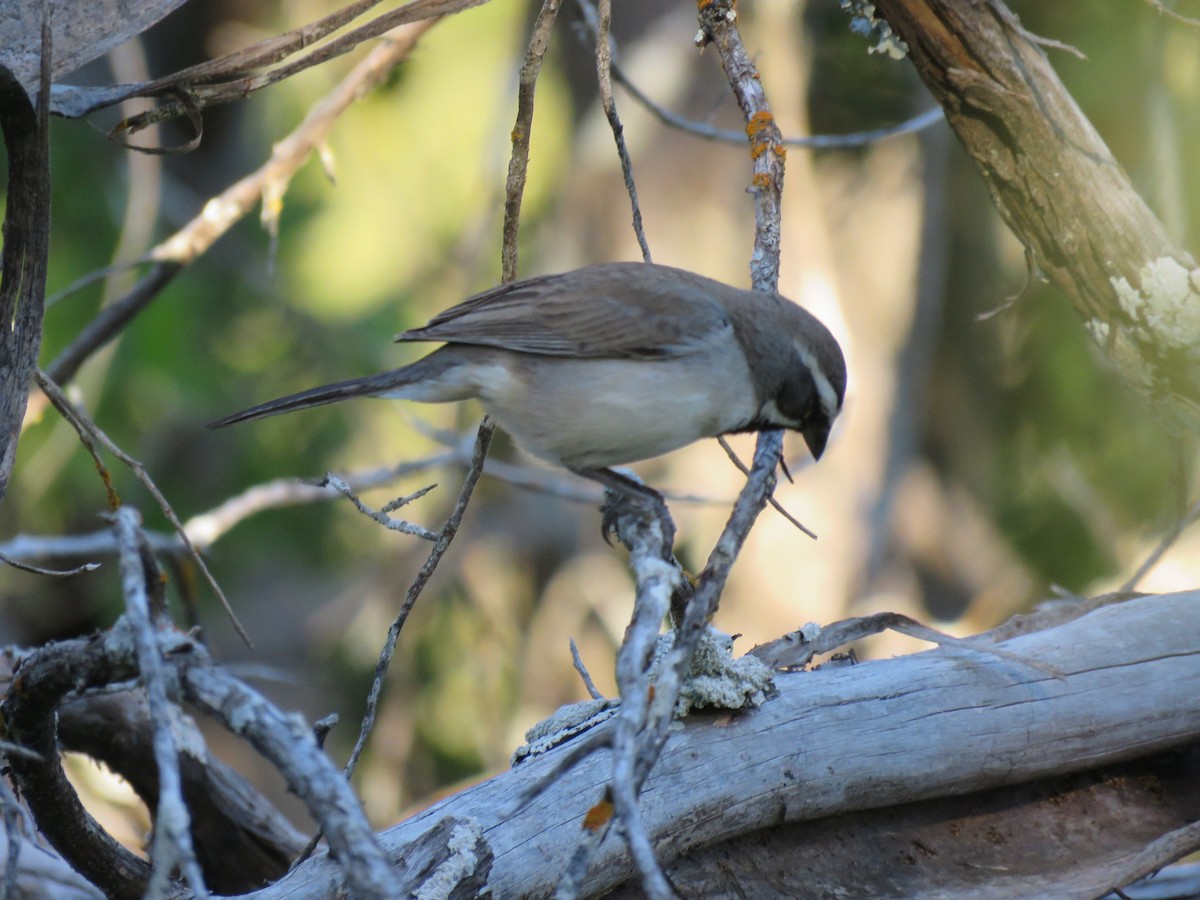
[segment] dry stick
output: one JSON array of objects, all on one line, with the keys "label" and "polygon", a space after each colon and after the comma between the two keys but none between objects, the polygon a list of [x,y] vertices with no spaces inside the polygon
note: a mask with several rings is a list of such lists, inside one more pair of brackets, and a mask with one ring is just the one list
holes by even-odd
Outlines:
[{"label": "dry stick", "polygon": [[1200,30],[1200,20],[1185,16],[1167,7],[1159,0],[1146,0],[1146,2],[1160,14],[1181,24],[1193,29]]},{"label": "dry stick", "polygon": [[187,101],[168,103],[121,123],[115,131],[136,131],[151,124],[187,114],[189,103],[199,108],[241,100],[250,93],[291,77],[309,68],[350,52],[362,43],[403,25],[421,22],[432,22],[443,16],[458,12],[483,3],[488,0],[410,0],[410,2],[336,38],[305,56],[270,71],[211,85],[197,85],[184,88],[182,92]]},{"label": "dry stick", "polygon": [[[411,0],[407,4],[383,14],[288,63],[268,71],[246,74],[247,70],[264,66],[264,58],[274,55],[277,61],[307,47],[346,22],[341,21],[311,37],[302,34],[304,28],[269,39],[257,45],[147,83],[90,88],[68,88],[55,92],[52,109],[57,114],[72,118],[82,117],[131,97],[173,95],[178,99],[120,122],[113,132],[135,132],[151,124],[174,118],[205,107],[244,99],[246,95],[354,50],[358,45],[403,25],[432,20],[479,5],[487,0]],[[343,10],[305,28],[320,26],[339,16]],[[378,0],[358,5],[360,12],[376,4]]]},{"label": "dry stick", "polygon": [[506,192],[502,238],[502,280],[507,283],[516,280],[518,268],[518,237],[521,206],[527,174],[537,78],[548,46],[551,34],[562,0],[545,0],[534,23],[519,77],[518,88],[518,110],[512,134],[512,151],[506,181]]},{"label": "dry stick", "polygon": [[377,510],[367,506],[346,482],[331,473],[327,473],[325,477],[314,485],[319,488],[330,487],[352,502],[358,511],[386,529],[413,536],[432,542],[438,540],[439,534],[405,520],[392,518],[390,513],[424,496],[437,487],[436,483],[424,487],[413,493],[396,498]]},{"label": "dry stick", "polygon": [[[786,136],[779,141],[783,146],[817,150],[835,150],[858,149],[896,137],[917,133],[944,121],[944,114],[941,107],[934,107],[894,125],[843,134],[822,135]],[[613,75],[632,97],[665,125],[706,140],[741,144],[745,142],[745,133],[736,130],[719,128],[710,124],[689,119],[658,105],[637,87],[615,64]]]},{"label": "dry stick", "polygon": [[[397,644],[399,635],[415,603],[447,551],[456,534],[482,472],[486,454],[494,432],[494,426],[486,417],[479,427],[473,456],[454,508],[438,535],[433,548],[407,592],[405,600],[389,629],[378,659],[374,678],[368,695],[366,709],[355,745],[344,768],[344,774],[348,781],[352,776],[374,725],[384,680]],[[324,833],[319,829],[305,849],[292,864],[292,868],[310,857]]]},{"label": "dry stick", "polygon": [[266,195],[280,196],[292,177],[308,159],[312,150],[325,140],[335,122],[357,98],[384,81],[392,69],[409,54],[421,35],[436,23],[428,20],[396,29],[355,66],[330,94],[313,106],[304,119],[290,134],[274,145],[270,160],[208,201],[199,215],[143,258],[153,266],[129,294],[102,310],[97,316],[46,369],[49,377],[60,385],[72,379],[84,361],[115,336],[159,295],[162,290],[182,269],[203,254]]},{"label": "dry stick", "polygon": [[[87,813],[63,774],[55,740],[56,709],[66,696],[127,681],[138,676],[137,654],[128,621],[122,618],[115,627],[96,636],[50,643],[27,656],[2,703],[5,721],[16,737],[42,751],[44,764],[32,765],[21,755],[9,754],[9,764],[39,820],[39,825],[71,865],[113,897],[143,898],[149,874],[147,863],[122,847]],[[281,772],[288,786],[329,833],[331,847],[345,878],[347,895],[355,897],[394,897],[394,874],[361,807],[344,778],[322,750],[301,717],[284,712],[212,662],[204,647],[176,630],[164,629],[155,634],[161,660],[173,669],[184,698],[218,720],[249,743]]]},{"label": "dry stick", "polygon": [[201,646],[180,664],[185,667],[182,677],[185,698],[221,721],[276,766],[286,780],[290,790],[300,796],[329,839],[331,853],[345,875],[347,897],[397,897],[394,871],[348,782],[320,747],[310,727],[299,716],[285,714],[242,682],[212,663]]},{"label": "dry stick", "polygon": [[100,563],[91,562],[66,570],[51,569],[28,564],[0,553],[0,562],[22,571],[45,576],[67,577],[95,570],[100,567]]},{"label": "dry stick", "polygon": [[[185,531],[198,547],[205,550],[242,521],[262,511],[296,505],[333,500],[340,496],[338,490],[291,478],[279,478],[250,487],[240,494],[229,498],[209,511],[195,515],[185,523]],[[460,458],[456,450],[435,455],[426,459],[363,472],[347,474],[341,481],[353,492],[359,492],[379,486],[414,473],[456,462]],[[5,545],[0,545],[1,553]]]},{"label": "dry stick", "polygon": [[[809,149],[832,150],[861,148],[890,138],[919,132],[945,120],[941,106],[936,106],[895,125],[837,135],[786,136],[780,140],[783,145]],[[673,112],[656,103],[629,78],[617,62],[611,61],[611,75],[633,98],[663,124],[704,139],[743,145],[747,137],[744,131],[720,128],[705,122],[699,122]],[[587,0],[577,0],[577,5],[594,41],[597,34],[597,13],[595,5]]]},{"label": "dry stick", "polygon": [[1133,591],[1141,581],[1175,543],[1185,530],[1200,517],[1200,499],[1197,499],[1187,513],[1177,520],[1155,549],[1144,561],[1126,583],[1118,589],[1118,593],[1127,593]]},{"label": "dry stick", "polygon": [[611,14],[611,0],[599,0],[599,8],[595,26],[596,40],[596,52],[599,92],[604,111],[612,131],[626,187],[632,205],[632,224],[645,262],[652,262],[651,253],[644,232],[641,212],[632,171],[632,164],[623,134],[623,126],[617,113],[611,85],[612,51],[610,36]]},{"label": "dry stick", "polygon": [[[804,525],[778,502],[775,497],[771,496],[767,500],[775,510],[796,528],[806,535],[814,540],[818,539],[817,534]],[[718,442],[736,468],[745,476],[749,476],[750,471],[736,454],[724,436],[718,436]]]},{"label": "dry stick", "polygon": [[596,686],[587,668],[582,659],[575,640],[571,637],[569,644],[573,664],[584,685],[592,699],[603,699],[603,695]]},{"label": "dry stick", "polygon": [[6,730],[10,737],[40,754],[40,760],[33,761],[23,754],[6,753],[9,776],[31,810],[39,829],[72,869],[101,889],[108,898],[142,898],[151,873],[148,863],[118,843],[86,810],[64,773],[57,740],[57,708],[68,694],[137,677],[136,660],[128,628],[103,631],[98,636],[49,643],[21,658],[20,678],[14,678],[1,702]]},{"label": "dry stick", "polygon": [[641,784],[657,756],[657,749],[647,765],[641,765],[645,757],[648,716],[651,700],[662,687],[650,684],[648,674],[663,621],[669,609],[673,590],[683,577],[679,567],[663,560],[661,550],[663,539],[660,521],[648,517],[636,523],[636,534],[630,545],[630,565],[636,576],[637,592],[632,620],[626,631],[617,659],[617,678],[621,696],[613,742],[612,800],[628,846],[641,876],[641,888],[654,900],[673,897],[674,893],[658,862],[641,817],[637,800]]},{"label": "dry stick", "polygon": [[157,638],[147,587],[147,578],[157,575],[157,568],[148,572],[143,553],[150,555],[140,531],[141,517],[133,507],[121,506],[116,512],[114,528],[120,551],[119,562],[128,620],[133,636],[141,682],[146,693],[153,733],[153,750],[159,789],[151,852],[152,868],[147,896],[167,896],[173,872],[178,866],[192,892],[201,898],[207,894],[191,837],[191,820],[182,793],[182,781],[173,724],[176,713],[167,696],[165,668]]},{"label": "dry stick", "polygon": [[[59,412],[76,431],[99,466],[100,460],[95,444],[98,443],[129,468],[154,499],[159,508],[175,530],[183,544],[216,595],[239,636],[249,646],[253,646],[247,633],[234,613],[226,596],[184,528],[171,506],[141,463],[127,454],[84,414],[72,404],[54,381],[38,368],[35,373],[35,380],[43,392]],[[101,465],[101,476],[109,493],[109,503],[114,510],[120,505],[107,473]]]}]

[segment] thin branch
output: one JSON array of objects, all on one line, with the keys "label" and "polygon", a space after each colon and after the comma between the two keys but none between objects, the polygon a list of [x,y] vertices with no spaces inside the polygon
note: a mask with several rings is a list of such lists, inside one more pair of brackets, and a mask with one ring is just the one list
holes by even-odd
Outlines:
[{"label": "thin branch", "polygon": [[[73,405],[57,385],[39,368],[34,374],[37,384],[59,412],[75,430],[99,465],[99,458],[94,442],[100,444],[131,470],[139,482],[145,487],[174,529],[193,560],[218,598],[237,633],[248,646],[253,646],[248,635],[235,614],[226,596],[184,528],[171,506],[141,463],[127,454],[81,411]],[[101,474],[109,494],[109,502],[114,510],[120,505],[106,472],[102,470]]]},{"label": "thin branch", "polygon": [[569,642],[573,665],[583,682],[585,687],[593,699],[603,699],[603,695],[596,686],[588,670],[581,657],[575,640],[572,637]]},{"label": "thin branch", "polygon": [[1171,9],[1159,0],[1144,0],[1161,15],[1192,29],[1200,30],[1200,20],[1185,16]]},{"label": "thin branch", "polygon": [[[239,494],[229,498],[209,511],[195,515],[185,523],[185,531],[198,547],[205,550],[243,521],[263,511],[336,499],[338,492],[331,487],[323,487],[316,483],[288,477],[275,479],[251,487]],[[353,493],[375,488],[416,473],[456,462],[459,456],[456,450],[417,461],[345,475],[341,480]]]},{"label": "thin branch", "polygon": [[750,190],[755,200],[755,238],[751,261],[751,276],[754,289],[773,294],[777,288],[780,250],[781,198],[786,153],[778,125],[771,111],[756,67],[741,39],[736,24],[736,8],[732,0],[715,0],[699,7],[700,29],[696,42],[702,47],[711,44],[715,46],[735,97],[746,121],[746,130],[753,167]]},{"label": "thin branch", "polygon": [[518,236],[521,206],[527,175],[537,79],[562,0],[544,0],[531,32],[525,58],[520,71],[518,87],[518,110],[512,134],[512,149],[506,181],[502,247],[502,280],[507,283],[516,280],[518,269]]},{"label": "thin branch", "polygon": [[[611,0],[600,0],[594,28],[596,39],[596,56],[599,90],[602,106],[612,131],[627,191],[632,206],[632,224],[644,261],[652,262],[651,253],[644,232],[642,217],[632,170],[632,163],[624,137],[623,127],[617,112],[611,85],[612,49],[610,40]],[[584,4],[585,12],[589,8]]]},{"label": "thin branch", "polygon": [[164,896],[168,893],[175,870],[179,869],[191,890],[201,898],[207,894],[191,837],[191,818],[183,798],[178,749],[175,741],[173,719],[177,713],[168,700],[165,683],[166,673],[157,638],[157,626],[152,620],[151,604],[146,581],[159,575],[148,547],[140,533],[141,517],[133,507],[123,506],[115,514],[114,529],[120,549],[119,560],[127,618],[133,637],[141,683],[146,694],[153,731],[153,750],[159,788],[151,853],[152,869],[147,896]]},{"label": "thin branch", "polygon": [[351,51],[362,43],[406,24],[433,20],[480,4],[486,0],[413,0],[315,48],[310,52],[274,69],[246,74],[250,70],[281,60],[311,45],[380,1],[368,0],[344,8],[317,22],[261,42],[253,46],[147,83],[109,86],[98,88],[55,86],[51,107],[55,113],[71,118],[82,117],[132,97],[171,96],[175,98],[145,113],[123,120],[113,133],[134,132],[154,123],[171,119],[205,107],[243,99],[249,94]]},{"label": "thin branch", "polygon": [[415,603],[447,551],[457,532],[483,470],[483,465],[494,431],[494,424],[486,417],[479,427],[471,466],[468,470],[454,508],[437,536],[434,546],[409,588],[404,601],[390,629],[378,662],[359,736],[345,768],[347,779],[352,775],[373,726],[383,682],[400,632]]},{"label": "thin branch", "polygon": [[1066,677],[1062,670],[1038,660],[1007,650],[980,636],[961,638],[950,635],[925,625],[907,616],[892,611],[867,616],[850,618],[821,627],[811,623],[780,638],[752,648],[749,652],[773,669],[799,669],[808,665],[816,656],[831,653],[852,642],[889,630],[935,644],[950,652],[991,656],[1060,680]]},{"label": "thin branch", "polygon": [[[776,511],[801,532],[814,540],[818,539],[817,534],[804,525],[780,504],[772,494],[767,500]],[[745,476],[749,476],[750,471],[736,454],[724,436],[719,436],[718,442],[736,468]],[[784,465],[781,457],[780,464]]]},{"label": "thin branch", "polygon": [[[897,137],[920,132],[945,120],[941,107],[936,106],[894,125],[837,135],[807,135],[782,137],[780,143],[785,146],[816,150],[834,150],[857,149]],[[745,145],[746,137],[744,130],[725,129],[678,114],[655,102],[627,75],[616,60],[611,60],[611,77],[626,90],[632,98],[665,125],[703,139],[739,145]],[[583,18],[590,41],[595,41],[597,33],[597,14],[595,5],[587,0],[577,0],[577,5]]]},{"label": "thin branch", "polygon": [[[677,565],[671,565],[669,545],[662,554],[661,524],[651,515],[619,516],[617,532],[629,548],[637,585],[633,617],[618,655],[617,676],[622,701],[613,736],[613,771],[610,789],[611,806],[639,872],[643,891],[653,898],[669,898],[676,895],[657,860],[638,807],[638,792],[662,751],[682,687],[707,622],[715,612],[729,572],[753,524],[773,492],[782,449],[782,434],[776,429],[759,434],[753,466],[724,531],[713,550],[669,647],[657,667],[657,677],[651,686],[649,674],[661,624],[682,573]],[[737,33],[734,8],[728,0],[715,0],[700,7],[701,29],[698,44],[716,44],[732,89],[745,116],[753,169],[752,190],[755,197],[755,238],[751,266],[752,283],[756,290],[773,293],[778,283],[781,201],[784,156],[779,130],[767,104],[759,76]],[[585,819],[585,834],[558,888],[564,896],[578,890],[610,819],[603,801],[594,808],[596,822],[590,829]]]},{"label": "thin branch", "polygon": [[[384,680],[396,647],[400,633],[414,605],[448,549],[456,534],[482,472],[488,448],[493,437],[495,426],[486,416],[478,429],[473,457],[454,508],[437,536],[434,546],[408,590],[404,601],[389,629],[378,659],[374,678],[367,699],[367,706],[354,747],[344,768],[346,780],[351,778],[373,729]],[[310,856],[322,836],[322,832],[318,831],[293,865],[297,865]]]},{"label": "thin branch", "polygon": [[[630,565],[636,576],[637,589],[632,620],[626,631],[617,659],[617,679],[621,696],[613,742],[613,770],[611,786],[614,809],[641,877],[641,886],[648,896],[661,900],[675,896],[656,858],[640,814],[637,799],[643,781],[657,757],[659,748],[646,732],[652,700],[662,688],[656,684],[652,689],[648,677],[662,623],[668,612],[673,591],[683,577],[680,568],[663,560],[659,549],[662,543],[661,525],[652,515],[636,518],[635,532],[630,542]],[[623,539],[629,530],[623,526]]]},{"label": "thin branch", "polygon": [[284,713],[259,694],[212,663],[201,647],[181,659],[183,692],[187,700],[222,721],[230,730],[247,740],[282,773],[290,789],[300,796],[328,839],[331,852],[345,876],[348,897],[397,897],[392,869],[361,806],[345,778],[319,746],[312,731],[299,716]]},{"label": "thin branch", "polygon": [[0,562],[22,571],[45,576],[66,577],[96,570],[102,565],[97,562],[90,562],[71,569],[63,570],[43,568],[23,562],[0,553]]},{"label": "thin branch", "polygon": [[74,339],[47,368],[50,378],[61,385],[72,379],[85,360],[112,339],[159,295],[181,270],[206,252],[215,242],[269,194],[279,198],[294,175],[308,159],[311,152],[325,140],[336,121],[354,101],[385,80],[392,69],[410,53],[420,36],[437,22],[427,21],[405,26],[386,36],[325,98],[313,106],[301,123],[287,136],[274,145],[270,160],[208,201],[200,214],[138,261],[151,264],[150,270],[127,295],[105,308]]},{"label": "thin branch", "polygon": [[414,493],[400,497],[390,502],[378,510],[367,507],[346,483],[331,473],[327,473],[323,480],[313,485],[319,488],[330,487],[351,501],[359,512],[389,530],[431,541],[438,540],[438,534],[422,527],[403,520],[391,518],[390,513],[426,495],[438,485],[433,484],[420,489]]},{"label": "thin branch", "polygon": [[1165,554],[1177,541],[1184,531],[1200,518],[1200,497],[1193,504],[1186,514],[1178,519],[1156,547],[1143,562],[1125,584],[1118,589],[1117,593],[1122,594],[1134,591],[1143,578],[1153,569]]}]

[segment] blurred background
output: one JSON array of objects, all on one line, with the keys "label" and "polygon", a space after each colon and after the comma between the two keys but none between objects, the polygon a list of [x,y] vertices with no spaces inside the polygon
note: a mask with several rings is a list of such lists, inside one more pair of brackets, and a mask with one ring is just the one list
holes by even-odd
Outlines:
[{"label": "blurred background", "polygon": [[[1194,442],[1170,437],[1108,370],[1065,298],[1027,274],[1024,256],[948,128],[942,124],[846,152],[790,149],[785,187],[781,292],[818,314],[843,342],[851,373],[846,408],[821,464],[812,466],[798,434],[785,444],[795,484],[781,484],[777,498],[820,537],[815,543],[769,509],[761,518],[735,568],[716,621],[744,650],[805,624],[892,609],[961,635],[987,629],[1058,591],[1092,594],[1123,584],[1188,504]],[[337,182],[313,159],[284,196],[277,244],[250,215],[177,279],[70,387],[102,428],[146,466],[186,522],[256,484],[428,460],[474,432],[480,409],[360,401],[208,433],[204,422],[287,392],[400,365],[424,351],[389,339],[499,278],[501,208],[520,63],[533,5],[497,0],[437,24],[386,84],[344,113],[326,144]],[[447,788],[503,768],[525,729],[563,703],[587,696],[570,664],[572,637],[602,691],[613,694],[612,659],[631,609],[632,585],[622,552],[602,543],[595,506],[487,478],[402,635],[358,784],[374,823],[383,827]],[[189,621],[180,598],[195,593],[206,640],[268,695],[312,718],[340,714],[327,746],[340,763],[352,746],[383,637],[429,546],[380,528],[340,500],[269,510],[247,518],[210,547],[209,562],[256,644],[248,651],[192,571],[172,572],[176,621]],[[130,154],[82,122],[53,122],[53,241],[49,293],[113,262],[137,257],[200,212],[205,200],[255,168],[368,47],[229,106],[207,110],[200,149],[170,158]],[[1012,3],[1027,29],[1081,49],[1087,60],[1050,50],[1054,66],[1157,213],[1185,246],[1193,246],[1200,194],[1191,160],[1200,142],[1200,38],[1138,3],[1099,4],[1083,17],[1063,4]],[[640,256],[610,132],[597,103],[593,53],[572,4],[564,4],[539,87],[521,243],[521,276]],[[869,54],[834,1],[760,0],[740,5],[740,25],[785,135],[838,134],[898,124],[934,105],[907,63]],[[704,140],[663,125],[619,87],[615,88],[654,259],[746,287],[754,221],[746,147]],[[696,51],[694,5],[645,0],[615,9],[616,58],[636,84],[665,109],[737,131],[742,121],[714,53]],[[193,0],[146,35],[68,80],[101,83],[162,75],[320,17],[337,3]],[[74,434],[52,411],[28,423],[9,496],[0,509],[0,537],[85,534],[100,529],[105,490]],[[115,564],[94,573],[52,580],[0,568],[2,642],[32,645],[109,626],[123,608]],[[636,467],[653,486],[708,502],[672,502],[684,565],[701,569],[743,479],[712,441]],[[454,503],[464,470],[434,465],[363,496],[374,506],[433,482],[440,486],[402,514],[436,530]],[[124,273],[58,300],[46,314],[46,362],[134,278]],[[1197,538],[1188,533],[1142,584],[1147,591],[1196,587]],[[256,781],[281,794],[279,781],[243,745],[214,730],[213,748]],[[168,527],[132,474],[114,465],[117,488],[157,532]],[[910,652],[927,645],[886,635],[858,649],[867,656]],[[77,763],[76,776],[125,803],[96,767]],[[491,456],[528,467],[501,435]],[[184,138],[168,124],[152,139],[168,145]],[[753,440],[732,441],[748,461]]]}]

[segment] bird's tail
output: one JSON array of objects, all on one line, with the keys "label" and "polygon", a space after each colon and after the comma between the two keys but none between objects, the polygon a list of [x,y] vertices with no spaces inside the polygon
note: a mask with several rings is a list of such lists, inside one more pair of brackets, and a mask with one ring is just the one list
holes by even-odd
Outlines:
[{"label": "bird's tail", "polygon": [[208,428],[215,429],[241,422],[332,403],[355,397],[373,396],[395,392],[419,379],[423,373],[416,371],[420,363],[375,375],[352,379],[317,387],[260,404],[208,423]]}]

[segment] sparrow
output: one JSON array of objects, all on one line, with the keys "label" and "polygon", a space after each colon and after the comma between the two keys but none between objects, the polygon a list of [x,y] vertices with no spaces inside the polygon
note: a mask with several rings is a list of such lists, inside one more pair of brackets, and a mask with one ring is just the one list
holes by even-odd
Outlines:
[{"label": "sparrow", "polygon": [[843,405],[847,376],[843,354],[835,338],[815,316],[780,295],[739,289],[687,271],[657,264],[620,262],[601,264],[505,284],[473,296],[395,338],[399,342],[445,342],[417,362],[386,372],[321,386],[254,406],[210,423],[211,428],[364,396],[437,403],[476,399],[523,450],[544,461],[622,491],[636,483],[610,468],[665,454],[703,438],[775,428],[798,430],[816,460],[824,453],[832,425]]}]

